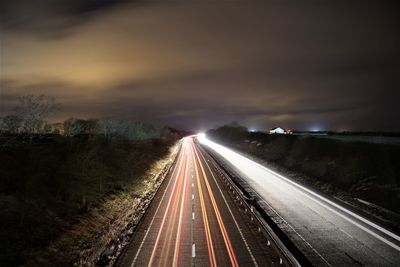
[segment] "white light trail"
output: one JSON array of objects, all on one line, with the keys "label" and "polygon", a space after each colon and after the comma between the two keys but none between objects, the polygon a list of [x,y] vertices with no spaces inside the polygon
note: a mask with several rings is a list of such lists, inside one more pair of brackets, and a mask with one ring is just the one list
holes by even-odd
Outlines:
[{"label": "white light trail", "polygon": [[[361,224],[361,222],[366,224],[383,234],[400,242],[400,237],[395,234],[376,224],[341,206],[311,190],[271,170],[260,164],[255,162],[240,154],[228,148],[209,140],[204,133],[197,134],[197,138],[201,144],[207,146],[216,152],[228,161],[240,171],[246,174],[246,179],[251,180],[252,184],[256,184],[258,188],[252,188],[259,193],[259,189],[272,184],[277,190],[282,190],[283,194],[284,194],[286,188],[294,189],[302,194],[306,197],[314,201],[323,207],[334,213],[378,239],[392,247],[398,251],[400,251],[400,247],[392,242]],[[266,199],[268,196],[261,196]],[[265,185],[267,181],[269,185]]]}]

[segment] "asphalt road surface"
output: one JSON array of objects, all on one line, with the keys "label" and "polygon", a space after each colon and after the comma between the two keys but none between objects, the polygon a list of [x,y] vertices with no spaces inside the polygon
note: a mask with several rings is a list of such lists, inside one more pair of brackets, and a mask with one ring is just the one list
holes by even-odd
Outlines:
[{"label": "asphalt road surface", "polygon": [[191,136],[183,139],[181,148],[177,159],[169,174],[165,179],[137,228],[129,243],[116,263],[116,266],[264,266],[279,265],[280,259],[271,251],[268,241],[259,231],[260,231],[230,193],[226,185],[219,179],[206,155],[196,144]]},{"label": "asphalt road surface", "polygon": [[332,201],[314,191],[310,190],[230,149],[210,141],[204,136],[199,136],[199,142],[232,166],[248,186],[248,191],[252,191],[260,201],[264,209],[314,265],[319,266],[400,266],[400,237],[374,223],[351,211],[342,205]]}]

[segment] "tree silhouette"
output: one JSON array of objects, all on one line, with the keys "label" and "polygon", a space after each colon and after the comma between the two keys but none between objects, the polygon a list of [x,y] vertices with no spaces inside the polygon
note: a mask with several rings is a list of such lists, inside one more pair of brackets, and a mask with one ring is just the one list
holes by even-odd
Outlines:
[{"label": "tree silhouette", "polygon": [[46,119],[55,113],[58,109],[58,104],[56,104],[54,98],[49,97],[44,95],[34,96],[36,95],[27,95],[19,98],[19,104],[16,109],[16,115],[22,120],[21,131],[27,134],[36,134],[40,133],[42,129],[46,122]]}]

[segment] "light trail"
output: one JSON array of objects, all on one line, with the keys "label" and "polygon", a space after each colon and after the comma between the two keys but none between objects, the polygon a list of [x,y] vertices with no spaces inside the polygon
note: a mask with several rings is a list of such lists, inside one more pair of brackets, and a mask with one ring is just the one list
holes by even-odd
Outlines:
[{"label": "light trail", "polygon": [[[283,190],[289,186],[307,198],[313,201],[322,207],[337,215],[367,233],[398,251],[400,251],[400,246],[385,237],[387,237],[400,242],[400,237],[397,235],[386,229],[334,202],[307,188],[287,178],[280,174],[273,171],[258,163],[253,161],[246,157],[230,149],[211,141],[203,134],[199,134],[197,137],[200,143],[212,149],[228,161],[238,169],[247,175],[248,179],[254,182],[262,188],[266,181],[279,189]],[[260,188],[254,188],[254,189],[258,193]],[[365,225],[372,227],[368,229]],[[373,228],[376,231],[372,231]]]},{"label": "light trail", "polygon": [[194,165],[195,165],[196,179],[198,186],[200,203],[205,231],[207,246],[209,257],[210,263],[210,267],[217,266],[216,261],[215,255],[211,233],[209,225],[208,216],[206,211],[204,197],[199,177],[200,177],[196,160],[195,161],[193,150],[193,146],[192,149],[192,153]]},{"label": "light trail", "polygon": [[176,236],[173,261],[173,266],[178,266],[179,252],[179,248],[181,235],[182,227],[182,220],[183,216],[186,192],[186,187],[188,172],[188,160],[186,160],[186,165],[183,186],[181,201],[179,216],[177,233]]},{"label": "light trail", "polygon": [[213,173],[203,154],[199,151],[200,156],[201,156],[206,164],[207,167],[212,176],[215,183],[220,193],[223,198],[227,208],[231,215],[237,229],[240,234],[242,239],[251,258],[253,262],[254,266],[258,267],[259,266],[249,246],[247,241],[244,236],[242,231],[239,226],[237,221],[223,193],[220,187],[217,182],[216,178]]},{"label": "light trail", "polygon": [[218,207],[213,193],[209,183],[208,178],[201,163],[200,157],[199,157],[195,147],[193,143],[191,143],[193,151],[194,151],[197,159],[199,163],[203,176],[212,204],[213,208],[217,218],[218,224],[220,228],[229,256],[231,263],[233,267],[239,266],[237,260],[235,253],[228,234]]},{"label": "light trail", "polygon": [[180,197],[184,191],[183,182],[188,170],[188,163],[189,161],[188,156],[188,152],[187,139],[183,139],[183,146],[185,153],[185,162],[183,162],[183,170],[177,178],[178,179],[178,183],[174,198],[171,204],[172,204],[171,208],[169,212],[169,219],[167,219],[168,223],[164,226],[164,232],[166,233],[163,244],[161,247],[161,251],[160,262],[157,264],[160,266],[165,266],[169,264],[168,261],[171,257],[173,260],[173,256],[169,257],[171,248],[173,250],[172,255],[176,254],[174,248],[175,247],[174,242],[175,241],[175,245],[177,240],[173,239],[174,233],[177,228],[179,213],[180,201]]},{"label": "light trail", "polygon": [[[247,216],[241,217],[239,210],[230,209],[234,203],[227,204],[234,199],[225,198],[215,178],[217,174],[212,171],[207,163],[207,159],[198,145],[194,142],[193,137],[184,138],[175,166],[172,172],[168,178],[167,185],[163,185],[160,191],[136,230],[128,247],[118,260],[116,266],[123,267],[136,265],[143,266],[208,266],[215,267],[219,265],[236,267],[240,264],[247,266],[267,266],[271,263],[270,254],[267,250],[267,245],[258,239],[259,231],[241,231],[247,228],[249,221]],[[238,217],[234,217],[232,213],[238,212]],[[250,246],[254,254],[248,252]]]},{"label": "light trail", "polygon": [[[185,165],[185,164],[182,163],[177,174],[178,176],[175,181],[174,184],[171,194],[171,195],[168,201],[167,207],[164,214],[160,228],[158,232],[156,240],[149,260],[148,267],[152,266],[157,248],[161,236],[162,230],[164,227],[165,222],[171,205],[176,187],[177,184],[179,179],[179,174],[181,173],[182,169],[181,167]],[[183,152],[183,160],[186,164],[187,158],[187,156],[184,149]]]},{"label": "light trail", "polygon": [[[144,237],[143,238],[132,262],[130,266],[131,267],[133,267],[135,264],[137,260],[149,233],[152,227],[157,214],[159,210],[169,187],[171,183],[172,179],[169,179],[168,183],[165,190],[157,207],[155,214],[154,214],[149,226]],[[182,164],[179,163],[181,162],[183,157],[183,153],[182,152],[179,156],[178,160],[177,160],[172,173],[172,175],[173,177],[177,169],[177,165],[178,167],[179,165],[177,174],[179,174]],[[176,184],[176,179],[175,182],[174,184]]]},{"label": "light trail", "polygon": [[171,207],[168,213],[168,217],[165,225],[163,230],[164,236],[163,243],[159,249],[161,253],[159,254],[160,262],[156,265],[163,266],[167,265],[169,258],[173,258],[173,256],[169,257],[171,249],[174,250],[173,240],[174,232],[176,228],[179,210],[179,201],[182,190],[183,181],[187,159],[186,156],[186,162],[183,163],[184,165],[180,174],[177,178],[178,180],[177,188],[175,194],[171,203]]}]

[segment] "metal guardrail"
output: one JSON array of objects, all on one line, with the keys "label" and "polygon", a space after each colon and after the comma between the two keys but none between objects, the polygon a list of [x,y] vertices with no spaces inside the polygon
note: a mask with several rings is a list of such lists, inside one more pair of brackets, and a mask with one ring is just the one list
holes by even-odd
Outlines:
[{"label": "metal guardrail", "polygon": [[278,259],[272,262],[274,264],[278,264],[284,266],[312,266],[311,262],[303,255],[293,243],[273,221],[262,207],[258,203],[260,200],[253,197],[251,195],[239,182],[234,180],[239,179],[226,164],[222,162],[211,152],[200,145],[199,146],[202,150],[206,150],[212,161],[212,164],[225,185],[226,185],[229,191],[244,209],[245,213],[248,214],[251,221],[258,226],[258,231],[263,233],[267,241],[267,247],[270,247],[273,252],[277,255]]}]

